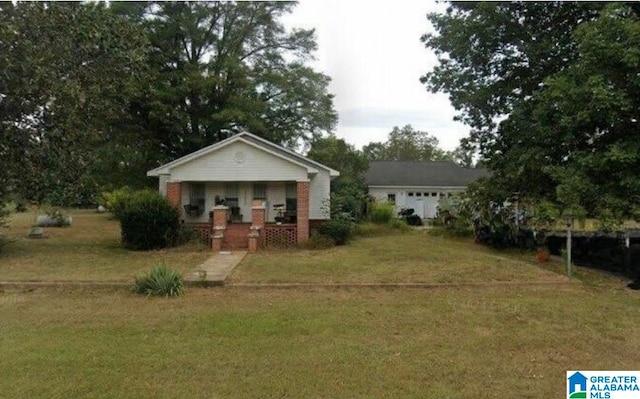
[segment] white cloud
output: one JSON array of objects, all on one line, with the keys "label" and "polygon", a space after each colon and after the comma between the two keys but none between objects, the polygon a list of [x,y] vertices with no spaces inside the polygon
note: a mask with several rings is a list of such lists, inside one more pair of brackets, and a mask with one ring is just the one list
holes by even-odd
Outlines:
[{"label": "white cloud", "polygon": [[335,105],[340,117],[336,135],[359,147],[371,140],[376,141],[385,140],[387,133],[395,126],[411,124],[417,129],[425,130],[439,138],[442,147],[449,150],[456,147],[460,138],[466,135],[468,128],[451,120],[455,114],[445,95],[429,93],[419,79],[436,64],[436,57],[420,43],[420,36],[432,29],[426,18],[428,12],[443,10],[444,6],[429,2],[408,0],[391,3],[377,0],[367,2],[303,0],[286,20],[288,26],[315,28],[319,47],[315,67],[332,78],[330,90],[335,96]]}]

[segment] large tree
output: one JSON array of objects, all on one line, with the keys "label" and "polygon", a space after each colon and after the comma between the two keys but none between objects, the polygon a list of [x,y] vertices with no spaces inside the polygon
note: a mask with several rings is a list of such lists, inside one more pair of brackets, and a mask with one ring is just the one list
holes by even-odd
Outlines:
[{"label": "large tree", "polygon": [[241,2],[218,2],[124,3],[5,3],[0,6],[0,112],[1,116],[0,155],[7,167],[0,168],[0,203],[4,198],[1,191],[8,188],[32,199],[68,205],[92,204],[98,191],[124,185],[139,186],[146,184],[145,170],[220,140],[240,130],[248,130],[275,142],[294,147],[333,129],[337,119],[331,95],[327,93],[329,78],[306,66],[316,47],[313,31],[301,30],[286,31],[280,19],[294,8],[295,3]]},{"label": "large tree", "polygon": [[353,146],[338,138],[332,134],[330,135],[321,137],[314,139],[311,143],[310,149],[307,154],[309,158],[328,166],[340,172],[340,179],[357,180],[362,179],[368,168],[368,160],[364,154]]},{"label": "large tree", "polygon": [[296,3],[289,2],[165,2],[140,4],[112,3],[113,11],[145,26],[152,48],[153,88],[132,108],[141,126],[152,132],[157,163],[178,157],[220,140],[237,131],[248,130],[272,141],[293,147],[333,129],[337,120],[331,95],[327,91],[329,78],[305,65],[316,48],[313,30],[285,30],[281,20],[282,16],[291,12]]},{"label": "large tree", "polygon": [[33,200],[46,200],[67,205],[84,205],[92,203],[96,190],[95,169],[100,162],[94,150],[111,141],[121,123],[126,119],[128,102],[145,77],[147,41],[142,31],[124,19],[111,14],[104,5],[69,3],[2,3],[0,7],[0,154],[2,160],[0,185]]},{"label": "large tree", "polygon": [[353,216],[356,220],[360,220],[366,212],[367,190],[364,180],[364,176],[368,167],[368,160],[364,154],[351,145],[333,135],[315,138],[311,143],[311,147],[307,155],[311,159],[319,162],[339,171],[341,176],[331,181],[331,210],[333,214],[346,212]]},{"label": "large tree", "polygon": [[550,199],[568,208],[577,207],[596,215],[606,209],[620,216],[627,215],[640,203],[640,183],[634,171],[640,164],[637,122],[640,90],[637,73],[640,62],[640,29],[637,5],[557,2],[543,3],[520,2],[516,3],[452,3],[444,14],[429,14],[429,18],[437,33],[423,36],[423,42],[439,56],[440,64],[421,79],[430,90],[447,92],[455,108],[460,111],[458,118],[472,127],[467,146],[479,149],[482,159],[493,171],[492,179],[500,183],[503,193],[517,192],[534,199]]},{"label": "large tree", "polygon": [[405,160],[428,161],[447,160],[451,159],[451,154],[439,148],[439,143],[438,139],[427,132],[416,130],[410,125],[406,125],[401,128],[395,126],[390,133],[386,142],[374,142],[364,146],[363,151],[369,160]]}]

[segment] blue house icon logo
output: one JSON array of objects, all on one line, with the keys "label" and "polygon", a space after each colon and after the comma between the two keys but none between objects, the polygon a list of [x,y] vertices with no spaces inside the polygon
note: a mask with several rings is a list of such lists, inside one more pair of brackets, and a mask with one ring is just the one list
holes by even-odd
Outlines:
[{"label": "blue house icon logo", "polygon": [[568,378],[568,398],[572,399],[579,398],[586,398],[587,392],[587,379],[584,375],[579,372],[576,372]]}]

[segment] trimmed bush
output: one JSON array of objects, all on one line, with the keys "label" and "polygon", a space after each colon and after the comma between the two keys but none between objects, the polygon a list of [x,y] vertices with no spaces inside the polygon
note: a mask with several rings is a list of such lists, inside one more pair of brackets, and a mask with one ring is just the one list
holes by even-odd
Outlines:
[{"label": "trimmed bush", "polygon": [[185,291],[183,280],[181,275],[176,271],[171,268],[164,265],[156,265],[148,274],[135,278],[134,293],[149,296],[158,296],[171,297],[183,295]]},{"label": "trimmed bush", "polygon": [[120,216],[122,245],[127,248],[138,250],[160,249],[174,245],[179,237],[180,225],[180,212],[158,193],[147,191],[135,192],[126,204]]},{"label": "trimmed bush", "polygon": [[116,219],[120,219],[121,215],[124,211],[126,204],[131,200],[135,193],[136,192],[127,187],[122,187],[122,188],[107,192],[102,193],[102,199],[101,204],[109,211],[113,214]]},{"label": "trimmed bush", "polygon": [[326,222],[319,226],[317,230],[320,235],[331,238],[336,245],[343,245],[353,238],[354,234],[354,229],[352,221],[344,217],[338,216]]},{"label": "trimmed bush", "polygon": [[387,224],[391,222],[395,217],[395,207],[393,203],[389,202],[376,202],[372,204],[369,215],[370,219],[375,223],[382,224]]}]

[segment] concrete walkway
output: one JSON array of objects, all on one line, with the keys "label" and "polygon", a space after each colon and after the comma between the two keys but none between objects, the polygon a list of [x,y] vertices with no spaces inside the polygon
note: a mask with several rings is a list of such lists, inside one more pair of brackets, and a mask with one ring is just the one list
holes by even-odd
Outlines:
[{"label": "concrete walkway", "polygon": [[236,266],[240,263],[247,253],[246,251],[236,251],[232,252],[221,252],[213,255],[193,270],[184,274],[184,280],[187,285],[198,286],[220,286],[224,285],[225,280],[231,273]]}]

